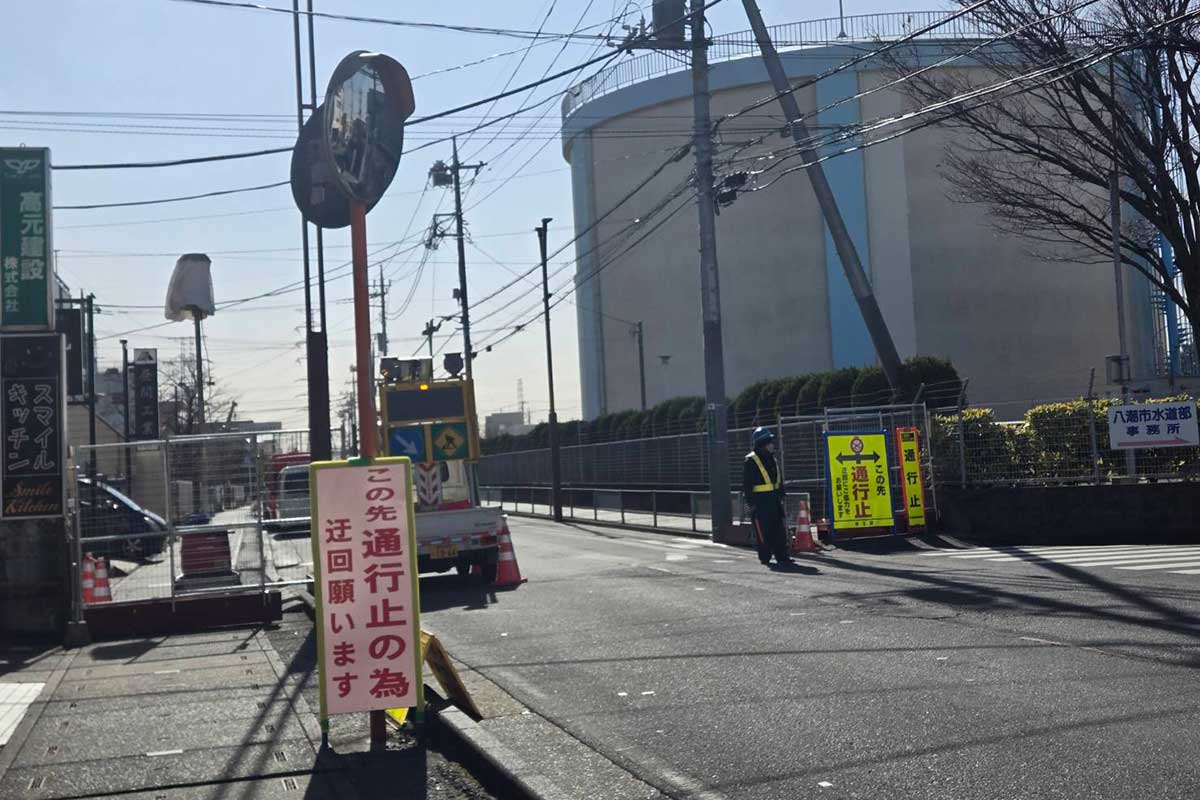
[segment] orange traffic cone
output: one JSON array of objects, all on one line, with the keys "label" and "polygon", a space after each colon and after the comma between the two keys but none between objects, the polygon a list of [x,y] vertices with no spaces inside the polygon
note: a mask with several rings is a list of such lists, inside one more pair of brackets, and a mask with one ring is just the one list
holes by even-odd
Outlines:
[{"label": "orange traffic cone", "polygon": [[812,524],[811,514],[808,501],[801,500],[795,532],[791,545],[792,554],[804,553],[821,552],[821,548],[816,539],[816,526]]},{"label": "orange traffic cone", "polygon": [[506,522],[503,522],[499,536],[499,559],[497,577],[494,586],[499,587],[508,587],[518,585],[526,581],[521,575],[513,547],[509,530]]},{"label": "orange traffic cone", "polygon": [[88,553],[83,556],[81,567],[82,596],[84,604],[90,604],[94,602],[95,572],[95,560],[91,554]]},{"label": "orange traffic cone", "polygon": [[93,602],[97,603],[110,602],[112,598],[109,582],[108,571],[108,558],[94,560],[94,583]]}]

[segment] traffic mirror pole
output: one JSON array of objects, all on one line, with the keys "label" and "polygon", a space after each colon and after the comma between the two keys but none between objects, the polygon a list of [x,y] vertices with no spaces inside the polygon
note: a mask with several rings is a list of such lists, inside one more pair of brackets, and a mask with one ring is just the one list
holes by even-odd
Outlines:
[{"label": "traffic mirror pole", "polygon": [[[378,438],[373,399],[370,318],[370,290],[369,286],[365,204],[351,200],[350,207],[356,356],[358,367],[356,371],[357,406],[359,426],[359,454],[362,458],[375,459],[378,453]],[[384,749],[387,737],[385,711],[369,711],[371,745],[373,749]]]}]

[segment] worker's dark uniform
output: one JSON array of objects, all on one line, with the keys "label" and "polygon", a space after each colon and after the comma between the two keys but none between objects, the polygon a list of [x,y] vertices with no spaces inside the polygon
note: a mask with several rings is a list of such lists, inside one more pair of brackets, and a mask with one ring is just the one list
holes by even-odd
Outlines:
[{"label": "worker's dark uniform", "polygon": [[756,450],[746,455],[743,467],[743,493],[751,511],[759,560],[766,565],[773,554],[778,563],[783,564],[790,562],[786,539],[784,496],[778,465],[773,453],[763,450]]}]

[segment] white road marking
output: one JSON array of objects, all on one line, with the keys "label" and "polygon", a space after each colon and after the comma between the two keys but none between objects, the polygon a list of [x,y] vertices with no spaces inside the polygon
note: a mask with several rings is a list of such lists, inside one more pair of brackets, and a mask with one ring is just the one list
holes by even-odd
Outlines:
[{"label": "white road marking", "polygon": [[167,756],[180,755],[184,753],[184,749],[175,749],[169,750],[148,752],[144,755],[148,757],[162,757]]},{"label": "white road marking", "polygon": [[[1185,568],[1200,567],[1200,545],[1123,545],[1078,547],[1074,546],[1025,548],[977,548],[967,551],[941,550],[936,553],[951,559],[980,560],[990,563],[1019,561],[1032,564],[1059,564],[1078,568],[1089,567],[1106,567],[1134,571],[1171,571],[1177,574],[1200,574],[1200,569],[1193,573]],[[922,553],[922,557],[936,554]]]},{"label": "white road marking", "polygon": [[665,556],[665,560],[670,562],[683,561],[688,560],[688,556],[681,554],[668,554]]},{"label": "white road marking", "polygon": [[1200,567],[1200,561],[1193,557],[1192,560],[1176,559],[1144,565],[1118,567],[1118,569],[1136,571],[1154,569],[1183,568]]}]

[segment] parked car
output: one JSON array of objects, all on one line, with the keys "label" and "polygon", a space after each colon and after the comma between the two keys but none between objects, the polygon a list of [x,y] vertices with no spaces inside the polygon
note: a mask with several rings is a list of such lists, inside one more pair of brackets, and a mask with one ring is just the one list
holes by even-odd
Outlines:
[{"label": "parked car", "polygon": [[[162,517],[144,508],[128,497],[108,484],[88,478],[79,478],[78,483],[82,552],[136,561],[164,551],[168,525]],[[93,541],[103,537],[121,537],[100,541]]]},{"label": "parked car", "polygon": [[275,480],[276,486],[273,499],[276,518],[264,520],[263,527],[268,533],[299,535],[306,534],[310,529],[310,507],[309,466],[307,462],[303,464],[294,464],[282,467]]}]

